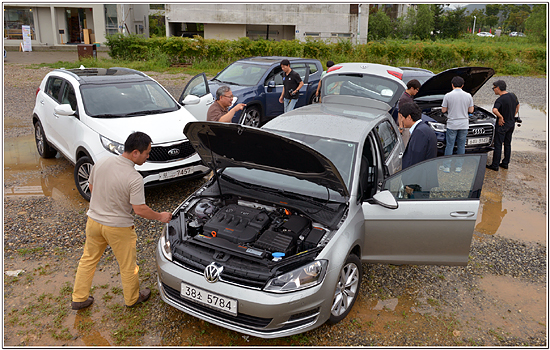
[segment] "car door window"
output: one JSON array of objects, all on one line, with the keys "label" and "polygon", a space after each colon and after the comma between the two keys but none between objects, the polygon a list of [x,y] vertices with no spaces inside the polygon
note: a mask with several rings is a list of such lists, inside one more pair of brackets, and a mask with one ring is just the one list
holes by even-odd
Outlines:
[{"label": "car door window", "polygon": [[391,153],[397,144],[398,142],[397,136],[394,129],[390,124],[389,121],[385,120],[376,127],[377,135],[379,139],[383,149],[384,159],[388,159]]},{"label": "car door window", "polygon": [[208,85],[206,79],[204,72],[194,77],[188,84],[185,88],[180,98],[180,103],[189,95],[193,95],[199,97],[201,97],[209,93]]},{"label": "car door window", "polygon": [[[484,171],[478,171],[480,164],[486,164],[480,160],[481,155],[460,155],[441,157],[429,160],[413,165],[390,177],[384,183],[383,188],[390,191],[398,201],[421,200],[454,200],[477,199],[480,197]],[[457,172],[445,173],[438,169],[445,159],[451,158],[453,162],[462,163],[462,168],[461,172]]]},{"label": "car door window", "polygon": [[282,74],[282,70],[280,66],[276,66],[269,74],[265,81],[264,85],[267,86],[268,82],[273,80],[275,83],[275,85],[283,85]]},{"label": "car door window", "polygon": [[316,73],[318,71],[317,66],[313,63],[309,63],[311,64],[307,64],[309,65],[309,69],[310,75]]},{"label": "car door window", "polygon": [[46,94],[53,98],[55,101],[59,103],[59,93],[63,84],[64,81],[65,80],[57,77],[50,77],[47,82],[45,92],[46,90]]},{"label": "car door window", "polygon": [[302,63],[300,64],[291,64],[291,68],[297,72],[302,80],[303,81],[305,81],[307,71],[306,69],[306,65]]},{"label": "car door window", "polygon": [[77,108],[77,102],[75,92],[73,86],[69,83],[67,81],[63,88],[63,90],[61,102],[63,104],[68,104],[70,105],[72,110],[75,111]]}]

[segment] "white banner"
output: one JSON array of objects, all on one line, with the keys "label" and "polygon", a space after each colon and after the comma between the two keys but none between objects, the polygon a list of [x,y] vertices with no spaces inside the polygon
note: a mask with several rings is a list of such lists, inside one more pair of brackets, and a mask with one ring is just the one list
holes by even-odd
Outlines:
[{"label": "white banner", "polygon": [[22,26],[23,46],[23,51],[32,51],[31,38],[31,30],[30,26],[26,25],[24,25]]}]

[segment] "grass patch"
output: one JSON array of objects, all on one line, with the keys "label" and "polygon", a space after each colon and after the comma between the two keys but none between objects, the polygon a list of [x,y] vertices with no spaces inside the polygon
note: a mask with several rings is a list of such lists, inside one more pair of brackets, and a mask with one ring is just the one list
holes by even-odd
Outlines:
[{"label": "grass patch", "polygon": [[44,250],[44,248],[42,247],[37,247],[33,248],[21,248],[16,251],[22,256],[24,256],[28,254],[32,254],[40,252]]}]

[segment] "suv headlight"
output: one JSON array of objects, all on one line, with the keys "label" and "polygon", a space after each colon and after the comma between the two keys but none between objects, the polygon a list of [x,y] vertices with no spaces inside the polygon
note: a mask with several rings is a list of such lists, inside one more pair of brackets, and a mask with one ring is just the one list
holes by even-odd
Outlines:
[{"label": "suv headlight", "polygon": [[428,122],[428,123],[434,131],[439,132],[446,132],[446,125],[441,123],[433,122]]},{"label": "suv headlight", "polygon": [[274,278],[269,281],[264,289],[265,291],[281,293],[290,292],[315,286],[322,282],[327,270],[328,260],[316,260],[302,267]]},{"label": "suv headlight", "polygon": [[113,141],[106,138],[100,135],[100,139],[102,144],[104,148],[108,150],[108,151],[117,155],[121,155],[124,151],[124,145]]},{"label": "suv headlight", "polygon": [[165,224],[161,234],[160,240],[160,244],[161,250],[165,258],[169,260],[170,261],[172,261],[171,245],[168,236],[168,224]]}]

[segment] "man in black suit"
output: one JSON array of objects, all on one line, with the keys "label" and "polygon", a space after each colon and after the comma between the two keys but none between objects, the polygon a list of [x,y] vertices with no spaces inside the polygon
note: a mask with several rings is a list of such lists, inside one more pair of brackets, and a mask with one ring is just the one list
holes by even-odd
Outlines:
[{"label": "man in black suit", "polygon": [[402,105],[399,110],[403,123],[406,128],[410,128],[410,138],[405,150],[402,160],[402,168],[404,169],[427,159],[435,158],[437,155],[437,138],[435,132],[427,123],[422,121],[421,116],[422,113],[420,108],[414,103],[406,103]]}]

